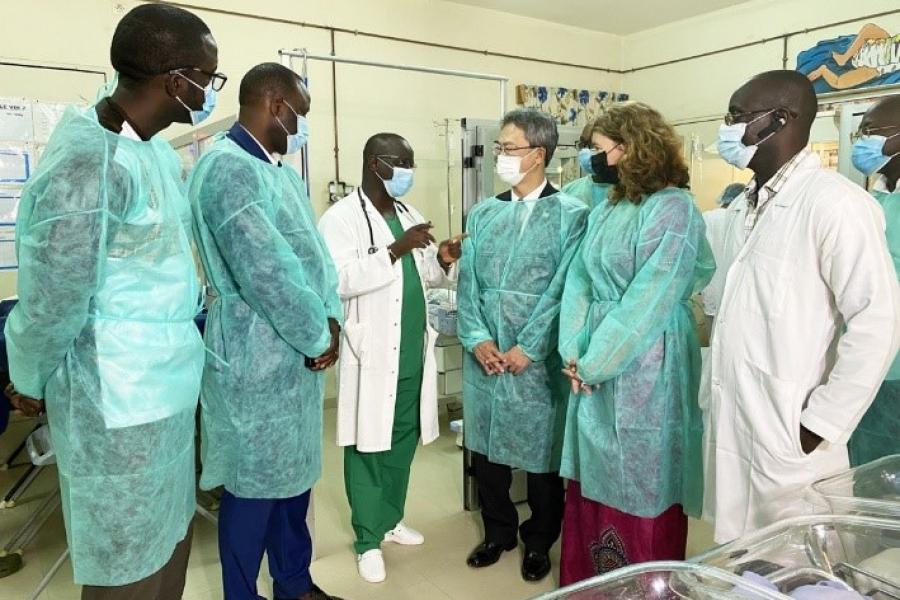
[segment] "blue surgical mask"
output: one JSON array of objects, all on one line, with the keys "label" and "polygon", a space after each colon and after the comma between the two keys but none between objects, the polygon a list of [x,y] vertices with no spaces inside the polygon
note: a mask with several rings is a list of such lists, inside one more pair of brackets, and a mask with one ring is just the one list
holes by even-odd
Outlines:
[{"label": "blue surgical mask", "polygon": [[297,132],[293,134],[290,133],[280,118],[276,116],[276,118],[287,135],[287,144],[285,154],[292,154],[297,152],[307,144],[309,137],[309,125],[307,119],[303,116],[299,115],[286,101],[285,104],[294,114],[297,120]]},{"label": "blue surgical mask", "polygon": [[202,107],[198,110],[191,109],[186,103],[177,96],[175,96],[176,100],[189,112],[192,125],[196,125],[202,122],[208,118],[216,106],[217,93],[212,87],[212,82],[205,88],[201,86],[187,77],[179,73],[179,75],[191,84],[204,92],[204,102]]},{"label": "blue surgical mask", "polygon": [[892,155],[885,155],[884,148],[887,140],[900,135],[900,131],[898,133],[888,137],[877,135],[867,135],[862,137],[855,142],[852,148],[852,160],[854,167],[865,175],[870,176],[880,171],[889,162],[900,153]]},{"label": "blue surgical mask", "polygon": [[413,185],[414,177],[414,169],[398,167],[391,165],[379,157],[378,160],[393,168],[393,173],[391,179],[382,179],[386,190],[389,195],[394,198],[399,198],[407,194]]},{"label": "blue surgical mask", "polygon": [[753,145],[747,146],[742,141],[748,126],[752,123],[775,111],[772,110],[757,117],[749,122],[729,124],[722,124],[719,129],[717,145],[717,149],[721,158],[734,167],[741,169],[746,169],[758,150],[759,146],[774,135],[775,131]]},{"label": "blue surgical mask", "polygon": [[580,166],[583,172],[589,175],[593,175],[594,173],[591,162],[591,159],[593,155],[593,152],[591,148],[583,148],[578,151],[578,158]]}]

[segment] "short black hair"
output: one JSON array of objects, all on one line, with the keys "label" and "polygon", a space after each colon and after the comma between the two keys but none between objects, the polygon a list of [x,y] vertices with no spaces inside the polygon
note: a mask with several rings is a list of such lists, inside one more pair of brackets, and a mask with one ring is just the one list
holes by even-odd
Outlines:
[{"label": "short black hair", "polygon": [[163,4],[146,4],[135,7],[120,20],[113,35],[110,51],[111,64],[119,74],[121,80],[128,82],[139,82],[177,68],[196,67],[203,57],[204,36],[211,33],[209,28],[199,17],[181,8]]},{"label": "short black hair", "polygon": [[[273,62],[266,62],[255,66],[247,72],[240,83],[239,94],[239,102],[241,106],[251,105],[261,99],[271,95],[280,95],[285,96],[293,91],[301,80],[299,75],[286,66]],[[299,110],[298,106],[293,109]]]},{"label": "short black hair", "polygon": [[374,135],[369,138],[364,146],[363,155],[364,162],[370,156],[390,153],[395,145],[400,144],[408,144],[407,140],[398,134],[386,132],[382,132]]},{"label": "short black hair", "polygon": [[[880,113],[884,112],[894,118],[900,118],[900,94],[894,94],[880,99],[867,111],[870,113],[877,111]],[[896,125],[900,125],[899,121]]]}]

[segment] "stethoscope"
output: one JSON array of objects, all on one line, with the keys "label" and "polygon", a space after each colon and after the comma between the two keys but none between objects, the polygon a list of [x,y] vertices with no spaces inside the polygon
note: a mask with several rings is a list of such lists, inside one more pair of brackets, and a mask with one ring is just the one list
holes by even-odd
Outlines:
[{"label": "stethoscope", "polygon": [[[378,251],[378,247],[375,246],[374,233],[372,223],[366,207],[366,204],[361,192],[357,189],[357,193],[360,203],[361,209],[366,219],[370,240],[370,246],[368,250],[368,254],[374,254]],[[393,199],[396,206],[408,215],[411,214],[409,210],[403,203],[396,199]]]}]

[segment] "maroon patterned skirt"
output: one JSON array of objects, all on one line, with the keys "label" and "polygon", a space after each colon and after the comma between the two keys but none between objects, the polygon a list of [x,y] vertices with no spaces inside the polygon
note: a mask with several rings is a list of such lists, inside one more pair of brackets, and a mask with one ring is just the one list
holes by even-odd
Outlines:
[{"label": "maroon patterned skirt", "polygon": [[687,540],[688,521],[680,505],[674,505],[655,518],[642,518],[627,514],[610,507],[583,497],[578,481],[568,481],[562,535],[560,579],[560,586],[566,586],[631,564],[662,560],[684,560]]}]

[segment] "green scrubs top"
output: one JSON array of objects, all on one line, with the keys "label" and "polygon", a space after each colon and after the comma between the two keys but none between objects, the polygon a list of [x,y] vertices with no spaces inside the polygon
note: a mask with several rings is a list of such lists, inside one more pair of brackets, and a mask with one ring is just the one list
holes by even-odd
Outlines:
[{"label": "green scrubs top", "polygon": [[[401,335],[399,359],[398,379],[418,377],[423,370],[424,358],[424,346],[426,319],[426,311],[424,294],[417,268],[412,253],[407,253],[401,259],[403,274],[403,289]],[[404,234],[403,226],[398,217],[385,218],[396,240]]]}]

